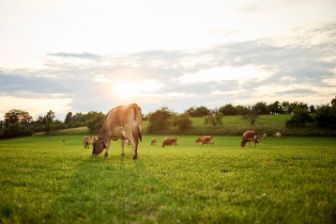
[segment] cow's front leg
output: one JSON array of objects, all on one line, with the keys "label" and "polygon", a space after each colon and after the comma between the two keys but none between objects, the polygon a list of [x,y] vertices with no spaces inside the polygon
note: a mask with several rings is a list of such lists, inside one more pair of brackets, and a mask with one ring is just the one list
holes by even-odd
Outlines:
[{"label": "cow's front leg", "polygon": [[107,143],[105,151],[105,156],[104,154],[105,158],[108,156],[108,150],[110,145],[111,139],[112,138],[110,138]]},{"label": "cow's front leg", "polygon": [[133,145],[133,160],[136,160],[137,158],[137,150],[138,144],[136,143],[134,144]]},{"label": "cow's front leg", "polygon": [[124,154],[124,142],[122,138],[121,140],[121,155],[123,158]]}]

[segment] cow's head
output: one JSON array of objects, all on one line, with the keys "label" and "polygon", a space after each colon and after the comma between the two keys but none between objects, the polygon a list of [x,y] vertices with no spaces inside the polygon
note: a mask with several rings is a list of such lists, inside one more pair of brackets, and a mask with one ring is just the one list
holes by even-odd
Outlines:
[{"label": "cow's head", "polygon": [[101,137],[98,137],[98,138],[94,140],[92,146],[93,144],[93,148],[92,155],[95,156],[99,155],[105,148],[107,148],[106,144],[105,143]]},{"label": "cow's head", "polygon": [[247,141],[244,139],[241,141],[241,147],[244,147]]}]

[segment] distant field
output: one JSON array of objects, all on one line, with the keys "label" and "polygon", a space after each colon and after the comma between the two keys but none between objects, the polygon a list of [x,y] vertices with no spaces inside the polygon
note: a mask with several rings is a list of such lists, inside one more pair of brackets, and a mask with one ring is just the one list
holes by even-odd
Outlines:
[{"label": "distant field", "polygon": [[[272,135],[276,132],[280,132],[288,136],[336,136],[336,130],[331,130],[321,129],[311,125],[303,128],[285,128],[286,121],[293,115],[287,115],[282,115],[277,116],[273,115],[260,115],[254,125],[250,125],[250,123],[245,119],[238,115],[236,116],[224,116],[222,120],[222,125],[215,126],[208,124],[204,124],[204,117],[195,117],[191,118],[192,122],[192,128],[183,134],[196,135],[241,135],[244,131],[249,130],[254,130],[260,133],[267,133],[268,135]],[[86,127],[80,127],[76,128],[65,129],[50,133],[49,135],[85,135],[89,134],[89,129]],[[162,130],[157,133],[168,135],[174,134],[178,133],[177,127],[170,127],[166,130]],[[142,125],[142,129],[143,133],[148,134],[147,130],[149,122],[145,120]],[[45,135],[45,132],[35,133],[34,136]]]},{"label": "distant field", "polygon": [[91,158],[91,150],[84,149],[81,143],[83,135],[65,135],[63,136],[38,136],[0,141],[0,223],[158,223],[336,223],[336,139],[324,137],[301,137],[269,138],[262,142],[255,148],[239,148],[240,137],[215,137],[215,146],[206,145],[202,146],[194,144],[195,136],[178,136],[178,146],[167,148],[149,145],[150,138],[157,137],[160,143],[164,136],[144,136],[144,140],[139,149],[139,158],[136,162],[132,160],[131,148],[127,148],[125,158],[121,160],[119,142],[113,142],[108,159],[102,156]]}]

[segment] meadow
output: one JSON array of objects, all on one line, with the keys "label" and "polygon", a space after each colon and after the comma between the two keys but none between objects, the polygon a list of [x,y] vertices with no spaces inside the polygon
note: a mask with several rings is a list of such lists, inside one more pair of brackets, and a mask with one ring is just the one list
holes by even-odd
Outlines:
[{"label": "meadow", "polygon": [[257,148],[240,148],[240,136],[215,136],[215,145],[195,145],[195,136],[178,136],[178,147],[163,148],[159,145],[150,147],[150,139],[156,137],[160,143],[164,136],[155,136],[145,135],[139,149],[139,160],[132,161],[132,149],[126,146],[125,157],[121,159],[119,142],[113,142],[107,158],[103,156],[91,157],[91,150],[83,148],[82,141],[83,135],[65,135],[61,136],[35,136],[0,141],[0,223],[274,223],[336,223],[336,138],[324,137],[298,137],[268,138],[258,144]]}]

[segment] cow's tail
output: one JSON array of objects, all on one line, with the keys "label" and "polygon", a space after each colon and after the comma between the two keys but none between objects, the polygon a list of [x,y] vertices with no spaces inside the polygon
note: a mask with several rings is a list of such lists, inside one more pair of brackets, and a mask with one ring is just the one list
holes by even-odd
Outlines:
[{"label": "cow's tail", "polygon": [[136,122],[136,124],[133,130],[133,135],[135,138],[136,139],[142,141],[141,127],[142,119],[141,108],[136,105],[138,104],[134,104],[133,108],[134,112],[134,119]]}]

